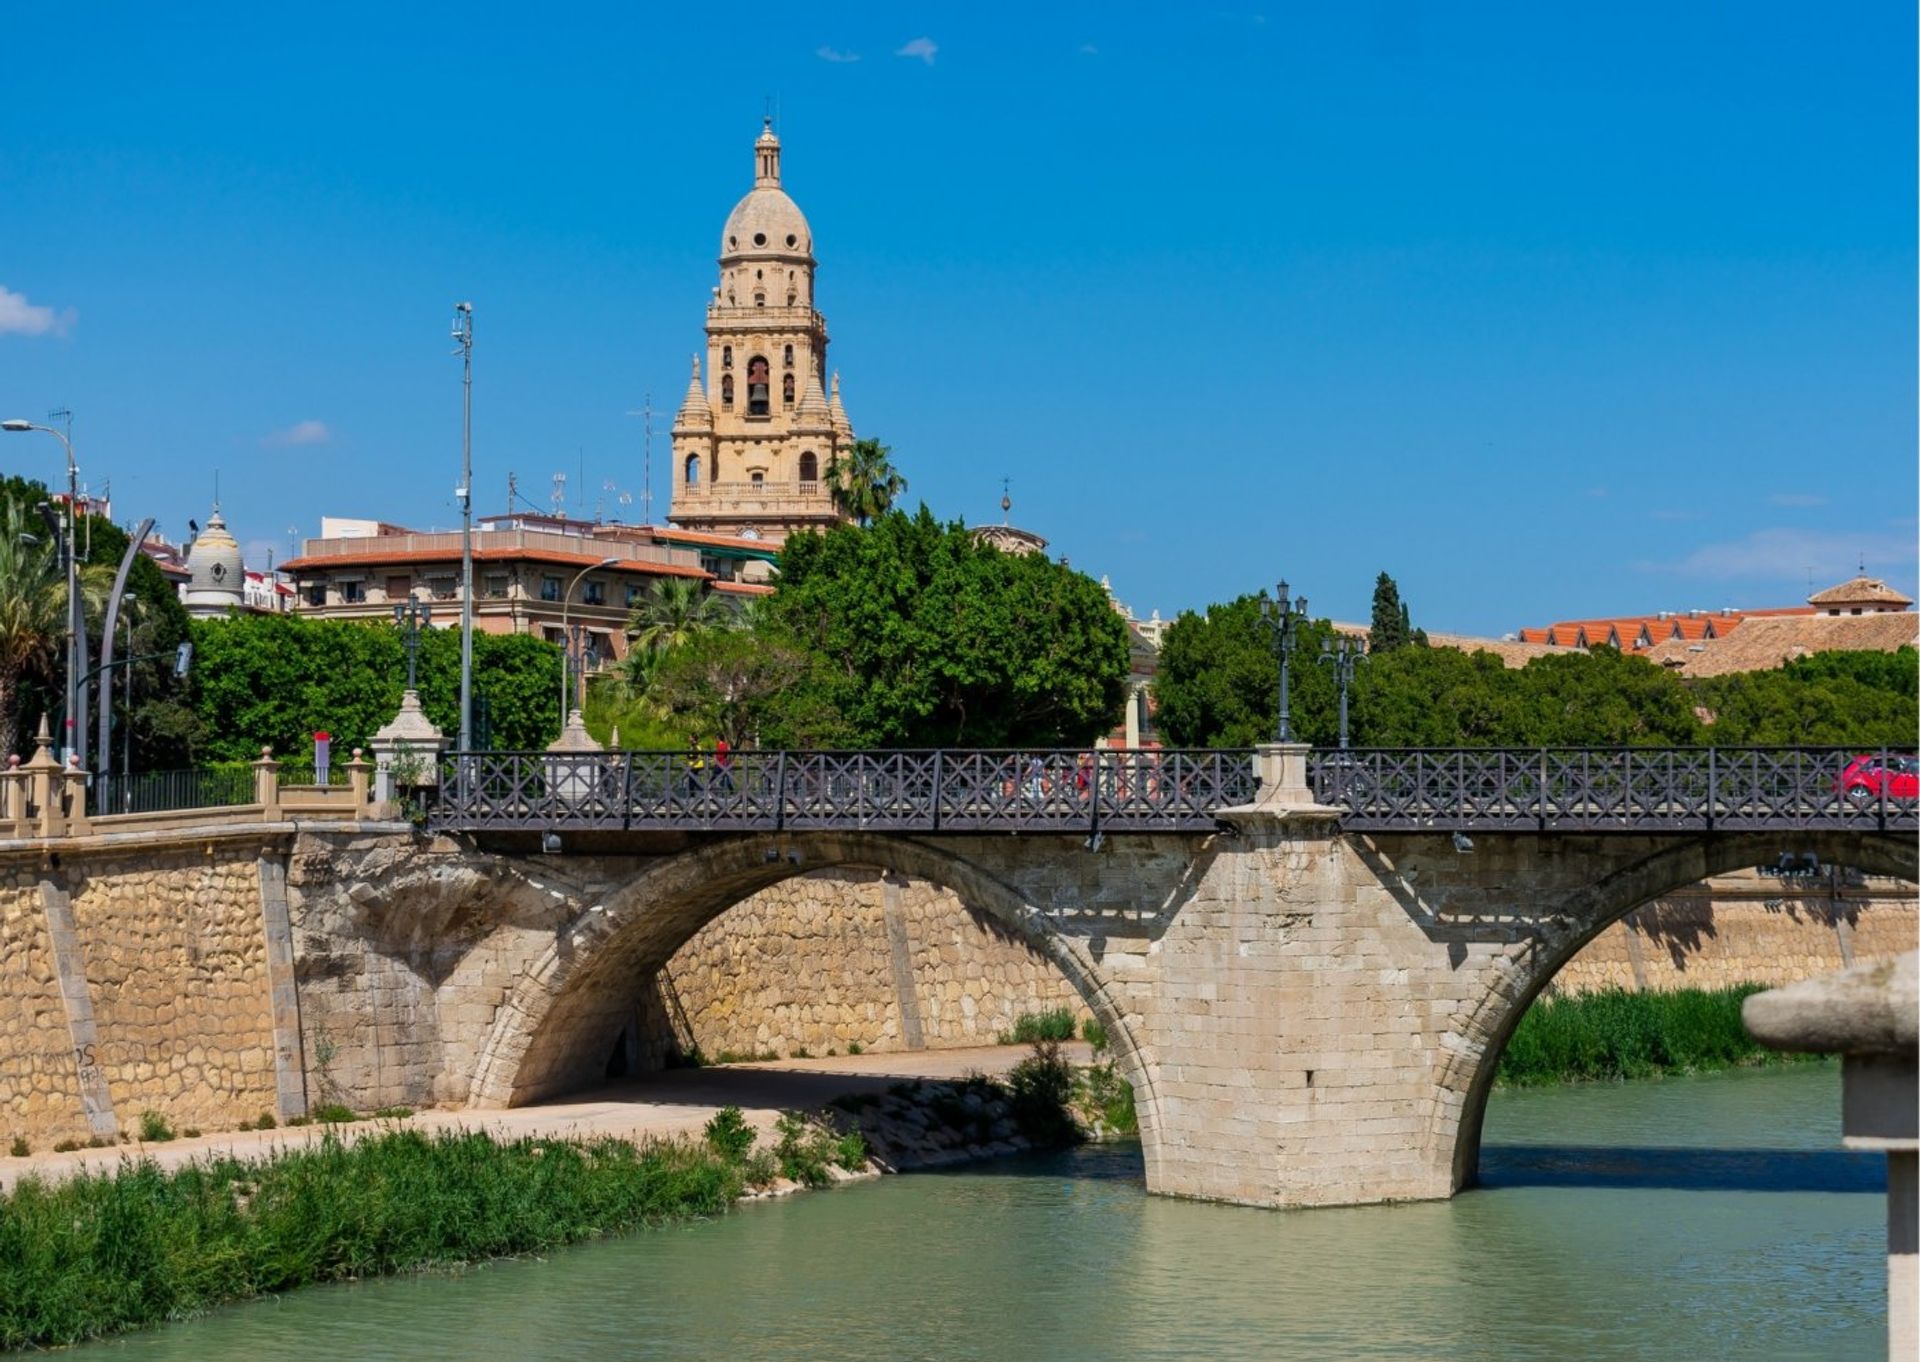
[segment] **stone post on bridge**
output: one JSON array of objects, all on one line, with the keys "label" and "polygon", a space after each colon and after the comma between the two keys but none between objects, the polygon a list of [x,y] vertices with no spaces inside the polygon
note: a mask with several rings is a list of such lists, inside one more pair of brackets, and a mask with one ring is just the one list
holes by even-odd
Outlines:
[{"label": "stone post on bridge", "polygon": [[42,837],[60,836],[64,830],[61,804],[62,768],[51,751],[52,735],[44,714],[36,738],[36,750],[23,768],[27,776],[28,796],[33,813],[32,830]]},{"label": "stone post on bridge", "polygon": [[1256,746],[1254,764],[1258,786],[1253,804],[1223,812],[1227,814],[1255,812],[1267,816],[1291,814],[1320,821],[1336,817],[1342,810],[1318,804],[1309,783],[1308,762],[1311,746],[1305,743],[1273,743]]},{"label": "stone post on bridge", "polygon": [[0,828],[9,837],[24,837],[30,832],[27,823],[27,789],[28,775],[20,766],[20,757],[16,754],[8,754],[5,771],[0,771]]},{"label": "stone post on bridge", "polygon": [[374,799],[381,802],[398,801],[401,789],[437,786],[440,761],[448,746],[447,737],[425,716],[416,689],[404,691],[399,710],[393,720],[375,732],[370,744],[374,759],[375,779]]},{"label": "stone post on bridge", "polygon": [[254,802],[261,806],[265,822],[276,822],[280,818],[278,773],[279,763],[274,759],[271,746],[262,746],[259,759],[252,763],[254,778]]},{"label": "stone post on bridge", "polygon": [[1920,952],[1909,952],[1895,960],[1856,966],[1834,974],[1754,995],[1743,1004],[1743,1021],[1753,1038],[1772,1049],[1843,1054],[1842,1133],[1846,1147],[1885,1151],[1887,1162],[1889,1359],[1914,1358],[1920,1345],[1920,1192]]}]

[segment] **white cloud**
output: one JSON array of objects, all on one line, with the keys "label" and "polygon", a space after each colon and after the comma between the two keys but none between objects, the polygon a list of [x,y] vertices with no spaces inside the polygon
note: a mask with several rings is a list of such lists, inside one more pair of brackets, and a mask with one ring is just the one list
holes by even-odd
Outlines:
[{"label": "white cloud", "polygon": [[1910,537],[1876,533],[1830,533],[1788,528],[1756,530],[1741,539],[1702,545],[1676,561],[1637,564],[1641,570],[1668,575],[1714,580],[1763,579],[1803,581],[1810,570],[1817,581],[1835,581],[1854,575],[1863,559],[1871,572],[1883,572],[1915,562],[1916,546]]},{"label": "white cloud", "polygon": [[1770,504],[1783,507],[1815,507],[1827,504],[1827,498],[1816,494],[1798,493],[1776,493],[1769,497]]},{"label": "white cloud", "polygon": [[31,304],[25,295],[0,286],[0,334],[44,335],[49,333],[64,336],[70,333],[78,314],[70,308],[57,313],[52,307]]},{"label": "white cloud", "polygon": [[816,56],[820,59],[830,63],[842,64],[858,62],[860,58],[859,54],[849,51],[844,51],[828,46],[822,46],[816,50]]},{"label": "white cloud", "polygon": [[896,51],[894,56],[919,59],[929,66],[933,64],[938,50],[938,45],[929,37],[919,37],[908,42]]},{"label": "white cloud", "polygon": [[317,445],[328,443],[331,437],[330,429],[324,422],[310,419],[300,421],[287,428],[273,432],[262,439],[261,444],[275,446]]}]

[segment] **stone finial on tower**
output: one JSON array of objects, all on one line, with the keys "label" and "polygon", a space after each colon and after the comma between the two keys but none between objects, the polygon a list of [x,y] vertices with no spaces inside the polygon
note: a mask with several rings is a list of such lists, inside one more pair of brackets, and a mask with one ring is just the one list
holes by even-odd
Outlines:
[{"label": "stone finial on tower", "polygon": [[827,433],[833,429],[833,421],[830,409],[822,393],[817,377],[809,372],[805,388],[795,411],[794,427],[796,431]]},{"label": "stone finial on tower", "polygon": [[695,355],[692,361],[692,374],[687,392],[673,423],[673,430],[678,431],[711,429],[713,421],[712,411],[701,381],[699,356]]},{"label": "stone finial on tower", "polygon": [[756,170],[755,187],[778,187],[780,183],[779,165],[780,151],[779,139],[772,129],[772,120],[770,116],[764,119],[763,130],[755,143]]},{"label": "stone finial on tower", "polygon": [[840,375],[835,370],[831,380],[831,397],[829,405],[829,412],[833,432],[840,441],[850,443],[853,439],[853,430],[841,399]]}]

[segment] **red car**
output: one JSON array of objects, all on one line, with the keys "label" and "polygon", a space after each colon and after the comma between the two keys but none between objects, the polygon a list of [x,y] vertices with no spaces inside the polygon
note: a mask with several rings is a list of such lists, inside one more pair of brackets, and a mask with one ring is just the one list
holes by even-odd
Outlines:
[{"label": "red car", "polygon": [[1839,791],[1847,798],[1858,804],[1865,804],[1879,799],[1883,793],[1890,799],[1900,801],[1920,800],[1920,759],[1910,755],[1891,755],[1884,758],[1876,755],[1861,755],[1850,760],[1839,778]]}]

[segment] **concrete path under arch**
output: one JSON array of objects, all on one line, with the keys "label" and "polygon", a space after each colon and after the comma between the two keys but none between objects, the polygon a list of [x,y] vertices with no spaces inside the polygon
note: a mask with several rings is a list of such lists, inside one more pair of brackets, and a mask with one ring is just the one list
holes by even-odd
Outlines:
[{"label": "concrete path under arch", "polygon": [[[224,1132],[154,1144],[136,1143],[63,1153],[37,1152],[25,1158],[0,1157],[0,1191],[8,1191],[29,1174],[53,1183],[82,1172],[110,1172],[124,1159],[148,1158],[165,1170],[215,1158],[259,1159],[277,1151],[319,1143],[327,1130],[353,1140],[392,1126],[428,1131],[485,1130],[504,1140],[540,1136],[585,1140],[611,1136],[631,1140],[697,1134],[716,1110],[737,1105],[758,1130],[770,1130],[782,1110],[819,1108],[838,1096],[883,1091],[901,1080],[959,1078],[976,1072],[999,1077],[1030,1053],[1021,1045],[786,1060],[659,1072],[622,1080],[562,1100],[502,1110],[423,1110],[402,1121],[284,1128],[263,1132]],[[1079,1041],[1062,1045],[1063,1054],[1076,1066],[1090,1062],[1091,1049]]]}]

